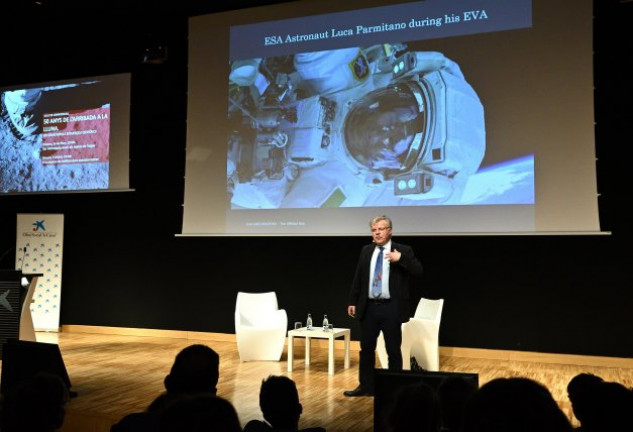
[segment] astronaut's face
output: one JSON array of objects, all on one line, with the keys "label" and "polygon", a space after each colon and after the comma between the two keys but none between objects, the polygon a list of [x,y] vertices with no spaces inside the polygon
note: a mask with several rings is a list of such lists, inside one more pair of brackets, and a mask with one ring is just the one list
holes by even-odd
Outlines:
[{"label": "astronaut's face", "polygon": [[390,239],[392,235],[392,232],[388,222],[385,220],[381,220],[371,225],[372,236],[374,243],[378,246],[382,246],[386,244]]},{"label": "astronaut's face", "polygon": [[417,159],[416,155],[422,152],[423,146],[411,147],[417,134],[421,137],[426,133],[426,119],[420,95],[414,91],[412,86],[400,85],[391,85],[368,93],[353,103],[345,118],[344,131],[344,143],[349,153],[354,160],[368,169],[376,171],[391,170],[403,171],[410,170]]}]

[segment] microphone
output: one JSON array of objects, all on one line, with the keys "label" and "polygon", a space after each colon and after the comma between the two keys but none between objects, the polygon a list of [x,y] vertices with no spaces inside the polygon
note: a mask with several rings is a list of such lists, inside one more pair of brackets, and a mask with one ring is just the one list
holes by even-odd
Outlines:
[{"label": "microphone", "polygon": [[21,264],[19,269],[16,269],[22,271],[23,265],[24,267],[24,262],[26,254],[27,246],[24,246],[22,249],[22,257]]},{"label": "microphone", "polygon": [[27,288],[29,286],[30,282],[29,278],[25,277],[23,272],[22,271],[22,270],[24,266],[25,257],[26,257],[27,246],[25,245],[22,249],[22,258],[20,268],[21,269],[17,269],[22,272],[21,285],[23,288]]}]

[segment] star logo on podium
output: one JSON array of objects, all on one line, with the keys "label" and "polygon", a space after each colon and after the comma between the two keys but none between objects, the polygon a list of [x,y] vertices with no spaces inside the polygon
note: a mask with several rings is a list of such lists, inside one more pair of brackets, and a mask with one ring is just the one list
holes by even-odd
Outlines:
[{"label": "star logo on podium", "polygon": [[0,305],[7,309],[9,312],[13,312],[13,310],[8,300],[7,299],[7,295],[9,294],[10,290],[7,290],[5,293],[0,296]]}]

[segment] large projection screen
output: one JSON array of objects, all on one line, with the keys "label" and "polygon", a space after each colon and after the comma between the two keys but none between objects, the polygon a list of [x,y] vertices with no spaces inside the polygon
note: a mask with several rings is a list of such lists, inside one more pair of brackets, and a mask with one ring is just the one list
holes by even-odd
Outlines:
[{"label": "large projection screen", "polygon": [[124,73],[47,82],[0,88],[0,195],[84,192],[129,191],[129,146],[130,124],[131,73]]},{"label": "large projection screen", "polygon": [[189,79],[186,171],[182,235],[366,235],[368,220],[383,213],[392,218],[400,234],[600,234],[596,184],[593,97],[592,0],[433,0],[402,2],[302,1],[191,18],[189,25]]}]

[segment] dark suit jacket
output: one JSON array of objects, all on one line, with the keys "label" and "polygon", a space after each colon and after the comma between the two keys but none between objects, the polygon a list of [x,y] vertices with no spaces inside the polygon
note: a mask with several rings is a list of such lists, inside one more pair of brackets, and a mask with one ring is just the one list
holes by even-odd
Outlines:
[{"label": "dark suit jacket", "polygon": [[[390,263],[389,288],[391,300],[390,305],[394,313],[403,323],[408,321],[410,317],[410,276],[420,276],[423,271],[422,264],[415,256],[411,247],[396,242],[391,240],[391,249],[401,251],[401,259],[396,263]],[[362,247],[350,293],[348,305],[356,305],[356,316],[362,321],[366,308],[369,291],[371,258],[376,245],[372,243]]]}]

